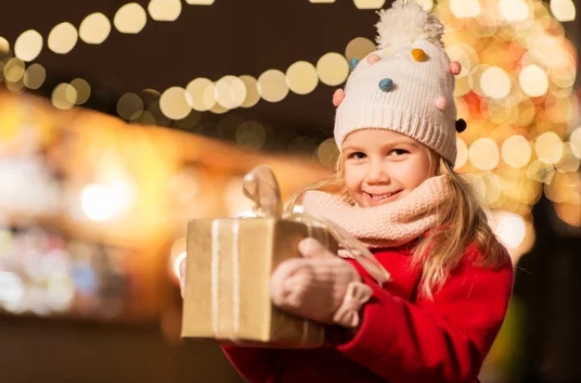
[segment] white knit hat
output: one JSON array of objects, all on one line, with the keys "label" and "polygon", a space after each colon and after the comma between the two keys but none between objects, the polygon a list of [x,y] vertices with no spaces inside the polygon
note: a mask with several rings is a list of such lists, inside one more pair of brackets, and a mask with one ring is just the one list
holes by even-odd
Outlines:
[{"label": "white knit hat", "polygon": [[334,134],[339,149],[347,135],[356,130],[372,128],[388,129],[411,137],[435,151],[453,165],[456,157],[456,117],[457,113],[453,95],[455,80],[454,76],[460,72],[460,65],[456,62],[451,62],[444,49],[441,37],[444,29],[437,17],[412,0],[395,0],[391,9],[379,11],[381,21],[376,25],[378,32],[378,50],[368,55],[362,60],[353,59],[349,62],[352,69],[344,90],[340,89],[336,91],[332,102],[337,106]]}]

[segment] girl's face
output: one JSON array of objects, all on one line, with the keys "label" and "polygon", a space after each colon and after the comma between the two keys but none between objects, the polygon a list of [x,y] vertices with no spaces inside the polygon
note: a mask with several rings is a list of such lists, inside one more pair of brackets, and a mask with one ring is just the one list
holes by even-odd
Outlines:
[{"label": "girl's face", "polygon": [[341,146],[344,157],[345,183],[351,197],[359,207],[367,207],[379,205],[391,202],[409,193],[427,179],[435,175],[437,162],[426,147],[415,140],[404,135],[385,129],[362,129],[349,134]]}]

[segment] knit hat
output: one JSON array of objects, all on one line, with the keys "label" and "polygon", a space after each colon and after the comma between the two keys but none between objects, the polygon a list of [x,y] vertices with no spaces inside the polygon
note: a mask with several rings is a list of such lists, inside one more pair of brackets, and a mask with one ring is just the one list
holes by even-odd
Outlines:
[{"label": "knit hat", "polygon": [[[456,108],[453,96],[455,81],[454,75],[460,72],[460,63],[450,61],[441,39],[444,27],[437,17],[412,0],[396,0],[390,9],[379,11],[380,20],[376,26],[378,32],[377,49],[360,61],[355,58],[350,60],[351,73],[344,90],[340,89],[335,92],[333,102],[337,107],[334,134],[339,150],[348,134],[357,130],[372,128],[392,130],[410,137],[432,149],[453,165],[456,157]],[[462,120],[458,130],[465,128],[465,124]]]}]

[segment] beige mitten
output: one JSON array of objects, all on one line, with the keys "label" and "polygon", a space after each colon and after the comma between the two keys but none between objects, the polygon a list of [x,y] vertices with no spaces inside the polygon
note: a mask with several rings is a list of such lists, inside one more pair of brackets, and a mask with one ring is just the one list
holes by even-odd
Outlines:
[{"label": "beige mitten", "polygon": [[271,297],[274,304],[283,310],[292,314],[316,321],[329,324],[338,324],[345,327],[356,327],[359,323],[359,311],[362,305],[371,297],[372,291],[370,287],[362,283],[359,274],[348,262],[330,252],[321,244],[317,241],[309,238],[299,243],[299,250],[304,257],[291,259],[281,263],[274,272],[271,279]]}]

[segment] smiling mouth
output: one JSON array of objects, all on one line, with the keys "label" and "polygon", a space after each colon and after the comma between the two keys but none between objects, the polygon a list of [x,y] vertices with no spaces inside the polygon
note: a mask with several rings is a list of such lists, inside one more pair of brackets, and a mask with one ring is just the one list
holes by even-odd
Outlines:
[{"label": "smiling mouth", "polygon": [[376,202],[380,202],[388,200],[391,197],[399,193],[399,191],[397,191],[395,192],[388,193],[376,194],[366,193],[372,201]]}]

